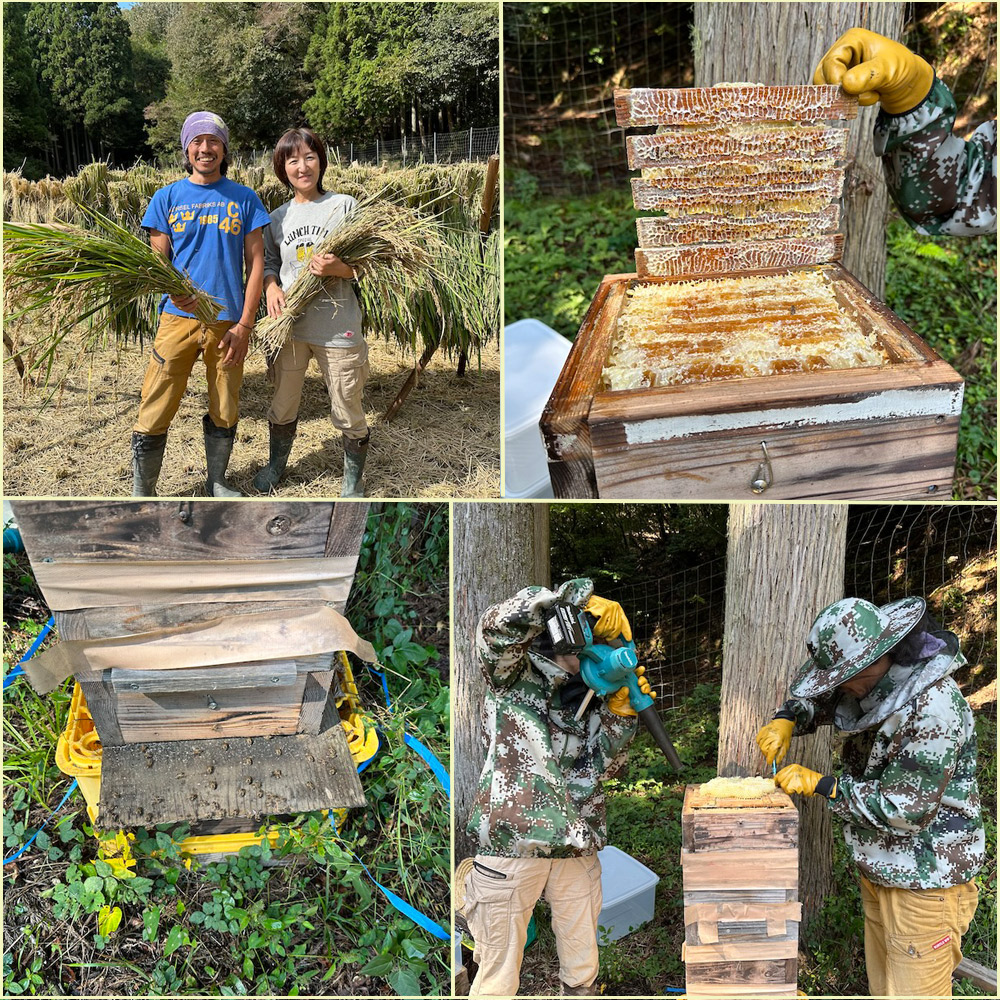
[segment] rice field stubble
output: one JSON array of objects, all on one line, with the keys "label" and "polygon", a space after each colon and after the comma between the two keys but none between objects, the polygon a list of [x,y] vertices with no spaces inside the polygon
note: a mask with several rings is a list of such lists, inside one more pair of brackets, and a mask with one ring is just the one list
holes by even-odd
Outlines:
[{"label": "rice field stubble", "polygon": [[[373,433],[364,477],[369,497],[496,497],[500,491],[499,450],[500,355],[495,342],[483,347],[479,365],[474,354],[464,377],[457,376],[456,363],[437,353],[393,420],[387,424],[380,419],[414,366],[413,355],[381,339],[369,339],[371,377],[365,391],[365,412]],[[129,496],[131,488],[131,435],[150,346],[129,345],[80,356],[77,365],[47,405],[42,405],[51,387],[23,387],[12,364],[4,363],[3,430],[3,489],[7,495]],[[307,375],[299,417],[298,435],[277,496],[311,498],[339,495],[343,469],[343,442],[330,420],[327,391],[314,362]],[[158,491],[161,496],[201,496],[206,472],[201,419],[208,406],[203,363],[197,361],[169,434]],[[253,496],[252,477],[267,460],[268,442],[267,411],[273,392],[261,354],[251,353],[244,367],[240,421],[228,477],[234,486]]]}]

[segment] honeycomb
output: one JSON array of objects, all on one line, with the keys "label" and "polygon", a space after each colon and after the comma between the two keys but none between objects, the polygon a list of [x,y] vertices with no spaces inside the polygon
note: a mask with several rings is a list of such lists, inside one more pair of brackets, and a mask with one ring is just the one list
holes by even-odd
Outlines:
[{"label": "honeycomb", "polygon": [[699,786],[699,791],[702,797],[753,799],[764,797],[775,792],[776,788],[775,782],[772,778],[752,777],[717,777]]},{"label": "honeycomb", "polygon": [[873,335],[863,332],[854,318],[840,306],[830,281],[822,271],[809,269],[777,274],[634,285],[622,311],[602,378],[605,388],[616,390],[676,385],[815,370],[881,366],[889,360]]}]

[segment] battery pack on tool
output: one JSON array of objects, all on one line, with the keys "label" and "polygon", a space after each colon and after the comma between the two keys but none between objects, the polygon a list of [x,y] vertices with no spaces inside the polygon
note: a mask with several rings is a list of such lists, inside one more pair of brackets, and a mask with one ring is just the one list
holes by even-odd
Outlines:
[{"label": "battery pack on tool", "polygon": [[546,620],[546,627],[554,652],[560,655],[579,653],[592,639],[592,633],[583,612],[575,606],[567,604],[556,604],[550,610]]}]

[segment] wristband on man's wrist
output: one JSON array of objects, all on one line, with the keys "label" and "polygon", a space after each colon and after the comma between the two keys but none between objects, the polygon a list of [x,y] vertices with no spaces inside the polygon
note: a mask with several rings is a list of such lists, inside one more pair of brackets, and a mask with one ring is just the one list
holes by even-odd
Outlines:
[{"label": "wristband on man's wrist", "polygon": [[838,781],[836,776],[830,775],[825,775],[817,783],[815,790],[815,794],[831,800],[837,799]]}]

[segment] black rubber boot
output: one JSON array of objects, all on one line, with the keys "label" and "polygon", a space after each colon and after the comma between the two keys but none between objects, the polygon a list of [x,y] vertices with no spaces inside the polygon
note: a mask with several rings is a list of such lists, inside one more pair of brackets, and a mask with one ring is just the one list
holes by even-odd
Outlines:
[{"label": "black rubber boot", "polygon": [[370,430],[364,438],[355,440],[344,438],[344,472],[342,488],[340,496],[348,498],[362,498],[366,496],[362,479],[363,472],[369,448],[370,436]]},{"label": "black rubber boot", "polygon": [[167,434],[151,435],[133,431],[131,444],[133,477],[132,497],[157,497],[156,486],[162,463]]},{"label": "black rubber boot", "polygon": [[269,462],[257,474],[254,479],[254,487],[260,492],[265,493],[276,487],[285,469],[296,434],[297,419],[285,424],[269,423]]},{"label": "black rubber boot", "polygon": [[203,418],[203,425],[207,465],[206,491],[208,495],[220,498],[236,498],[244,496],[241,492],[230,487],[226,481],[225,477],[235,438],[236,425],[229,429],[217,427],[207,414]]}]

